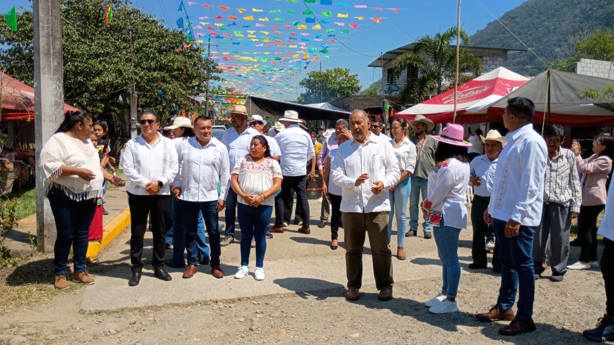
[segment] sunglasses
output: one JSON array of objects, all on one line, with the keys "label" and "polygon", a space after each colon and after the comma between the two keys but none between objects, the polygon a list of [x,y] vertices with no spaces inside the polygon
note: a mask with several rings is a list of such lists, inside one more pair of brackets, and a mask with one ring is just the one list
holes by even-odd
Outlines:
[{"label": "sunglasses", "polygon": [[155,120],[147,119],[143,120],[139,120],[139,123],[142,125],[146,124],[150,124],[150,125],[156,122]]}]

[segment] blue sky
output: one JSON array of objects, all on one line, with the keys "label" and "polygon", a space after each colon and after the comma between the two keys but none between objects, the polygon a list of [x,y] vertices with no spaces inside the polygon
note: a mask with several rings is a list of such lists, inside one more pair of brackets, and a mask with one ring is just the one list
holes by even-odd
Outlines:
[{"label": "blue sky", "polygon": [[[232,22],[229,16],[237,16],[237,25],[227,31],[237,33],[237,28],[244,29],[245,41],[231,43],[229,39],[212,39],[214,56],[219,59],[223,57],[241,56],[245,59],[260,58],[258,62],[239,62],[233,59],[218,62],[229,66],[228,82],[253,94],[291,100],[296,98],[301,91],[298,83],[309,71],[339,67],[347,68],[359,77],[363,89],[380,78],[381,70],[368,67],[369,63],[378,57],[380,53],[405,45],[425,35],[432,35],[456,25],[457,0],[328,0],[332,5],[322,5],[319,0],[204,0],[184,1],[185,12],[178,12],[180,0],[133,0],[133,5],[163,21],[167,27],[177,29],[177,19],[189,15],[194,38],[205,42],[208,33]],[[463,0],[461,10],[461,27],[471,35],[508,11],[522,4],[525,0]],[[274,16],[281,24],[293,22],[295,27],[284,31],[281,36],[298,33],[294,39],[305,42],[303,47],[311,50],[294,49],[291,53],[275,48],[266,48],[262,42],[266,37],[254,31],[269,33]],[[0,13],[5,12],[12,6],[30,9],[31,5],[29,0],[3,0],[0,6]],[[278,63],[270,59],[275,54],[288,57]],[[259,17],[269,16],[272,22],[259,24]],[[297,24],[302,26],[306,21],[308,28],[302,32],[295,30]],[[312,31],[313,24],[321,24],[323,31]],[[339,14],[349,14],[349,18],[335,20]],[[321,35],[328,29],[337,31],[331,35]],[[245,16],[255,16],[254,21],[244,21]],[[248,32],[254,34],[252,42],[247,41]],[[300,16],[305,11],[313,12],[312,16]],[[310,22],[307,17],[315,18],[315,23]],[[332,17],[325,18],[327,12],[332,13]],[[347,25],[342,27],[344,19]],[[350,23],[356,27],[349,28]]]}]

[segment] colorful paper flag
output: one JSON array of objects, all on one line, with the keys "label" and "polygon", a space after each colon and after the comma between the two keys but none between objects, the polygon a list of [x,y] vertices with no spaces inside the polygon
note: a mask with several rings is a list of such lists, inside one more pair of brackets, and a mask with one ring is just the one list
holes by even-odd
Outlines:
[{"label": "colorful paper flag", "polygon": [[[109,25],[112,19],[113,14],[112,3],[109,3],[106,8],[103,20],[103,24],[105,25]],[[15,20],[15,29],[13,29],[13,31],[17,31],[16,28],[16,17]]]}]

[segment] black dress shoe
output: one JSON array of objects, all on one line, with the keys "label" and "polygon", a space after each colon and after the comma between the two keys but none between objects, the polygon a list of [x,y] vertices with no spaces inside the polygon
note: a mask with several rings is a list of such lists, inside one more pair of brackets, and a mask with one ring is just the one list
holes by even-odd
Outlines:
[{"label": "black dress shoe", "polygon": [[159,279],[166,281],[168,281],[172,280],[172,278],[168,272],[166,271],[164,267],[158,267],[160,268],[155,268],[154,272],[154,276]]},{"label": "black dress shoe", "polygon": [[469,269],[483,269],[487,268],[487,266],[486,264],[472,263],[468,265]]},{"label": "black dress shoe", "polygon": [[318,225],[319,228],[324,228],[326,225],[326,221],[324,220],[320,220],[319,224]]},{"label": "black dress shoe", "polygon": [[131,286],[137,286],[140,282],[141,277],[142,273],[142,268],[133,268],[132,271],[131,276],[128,283],[130,287]]}]

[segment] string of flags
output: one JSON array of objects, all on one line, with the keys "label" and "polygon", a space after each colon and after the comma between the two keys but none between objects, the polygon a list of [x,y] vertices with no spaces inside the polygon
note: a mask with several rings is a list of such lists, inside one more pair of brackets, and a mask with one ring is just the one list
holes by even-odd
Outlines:
[{"label": "string of flags", "polygon": [[103,1],[103,24],[108,26],[111,22],[113,16],[113,12],[112,1],[110,0],[107,0]]},{"label": "string of flags", "polygon": [[9,28],[14,32],[18,32],[18,18],[15,7],[13,7],[4,15],[4,19]]},{"label": "string of flags", "polygon": [[[204,45],[206,38],[211,39],[213,48],[209,55],[218,65],[223,72],[224,84],[251,93],[268,91],[277,93],[290,92],[295,93],[298,80],[308,69],[311,65],[329,57],[331,49],[340,50],[339,42],[361,31],[386,22],[391,16],[399,13],[400,9],[396,7],[380,7],[363,4],[348,0],[344,1],[328,0],[275,0],[252,2],[249,7],[228,0],[180,1],[178,8],[180,15],[176,22],[178,28],[184,32],[184,42]],[[195,15],[191,17],[187,10]]]}]

